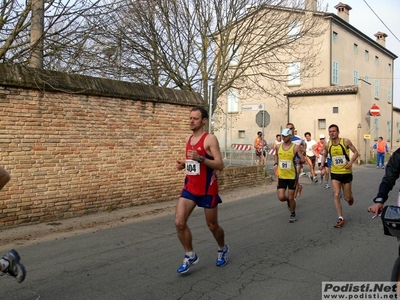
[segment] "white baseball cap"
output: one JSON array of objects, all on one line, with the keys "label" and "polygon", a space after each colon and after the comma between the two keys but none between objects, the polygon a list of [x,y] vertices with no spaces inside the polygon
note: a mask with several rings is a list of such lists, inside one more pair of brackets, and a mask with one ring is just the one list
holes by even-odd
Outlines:
[{"label": "white baseball cap", "polygon": [[325,135],[324,134],[320,134],[319,138],[321,139],[325,139]]},{"label": "white baseball cap", "polygon": [[292,134],[292,133],[291,129],[287,128],[285,128],[284,130],[283,128],[281,135],[284,136],[288,136]]}]

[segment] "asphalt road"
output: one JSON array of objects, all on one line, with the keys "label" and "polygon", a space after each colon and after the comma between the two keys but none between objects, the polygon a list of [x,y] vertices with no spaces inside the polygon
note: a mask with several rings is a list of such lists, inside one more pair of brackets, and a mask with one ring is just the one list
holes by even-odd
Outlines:
[{"label": "asphalt road", "polygon": [[[220,223],[226,234],[226,242],[230,247],[229,262],[226,266],[218,268],[215,264],[217,246],[206,226],[202,209],[196,209],[189,222],[194,239],[194,246],[200,260],[187,274],[179,275],[176,270],[182,261],[184,253],[176,235],[173,214],[96,232],[82,234],[63,239],[23,246],[18,249],[28,270],[26,281],[18,285],[13,278],[6,276],[0,278],[0,299],[58,299],[97,299],[245,299],[321,299],[321,281],[389,281],[390,270],[397,254],[397,242],[395,238],[384,236],[380,219],[373,220],[366,210],[375,194],[384,170],[357,166],[354,171],[353,191],[355,196],[355,204],[351,207],[343,202],[344,214],[348,224],[339,229],[333,227],[337,218],[333,203],[332,191],[318,184],[312,184],[304,177],[300,178],[304,185],[303,194],[298,200],[297,223],[288,223],[289,213],[285,204],[278,202],[275,192],[233,202],[223,203],[220,207]],[[396,204],[398,184],[387,203]]]}]

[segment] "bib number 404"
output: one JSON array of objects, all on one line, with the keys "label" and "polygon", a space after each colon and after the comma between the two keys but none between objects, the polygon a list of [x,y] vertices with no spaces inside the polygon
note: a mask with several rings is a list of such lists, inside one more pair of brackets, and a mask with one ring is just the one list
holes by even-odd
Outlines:
[{"label": "bib number 404", "polygon": [[188,175],[199,175],[200,173],[200,163],[196,161],[192,160],[187,160],[186,163],[186,171]]}]

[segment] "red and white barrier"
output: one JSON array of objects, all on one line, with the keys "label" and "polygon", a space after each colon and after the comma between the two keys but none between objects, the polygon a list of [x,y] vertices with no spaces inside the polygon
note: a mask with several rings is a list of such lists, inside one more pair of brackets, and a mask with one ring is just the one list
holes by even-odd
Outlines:
[{"label": "red and white barrier", "polygon": [[248,151],[252,150],[252,145],[246,144],[232,144],[232,148],[236,149],[234,150]]}]

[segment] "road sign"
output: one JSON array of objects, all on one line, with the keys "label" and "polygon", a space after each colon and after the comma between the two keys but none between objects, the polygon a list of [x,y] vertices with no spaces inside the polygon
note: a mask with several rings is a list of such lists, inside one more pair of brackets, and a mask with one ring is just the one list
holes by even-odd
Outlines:
[{"label": "road sign", "polygon": [[270,122],[270,116],[267,111],[263,110],[260,110],[256,115],[256,122],[259,127],[264,128],[268,126]]},{"label": "road sign", "polygon": [[371,135],[369,134],[364,134],[363,138],[364,136],[364,139],[369,139],[367,140],[371,139]]},{"label": "road sign", "polygon": [[380,110],[379,106],[378,106],[374,104],[374,105],[371,106],[370,111],[370,115],[375,116],[379,116],[380,114]]},{"label": "road sign", "polygon": [[241,109],[242,107],[242,112],[249,111],[257,111],[261,109],[263,107],[261,106],[260,108],[260,104],[242,104]]}]

